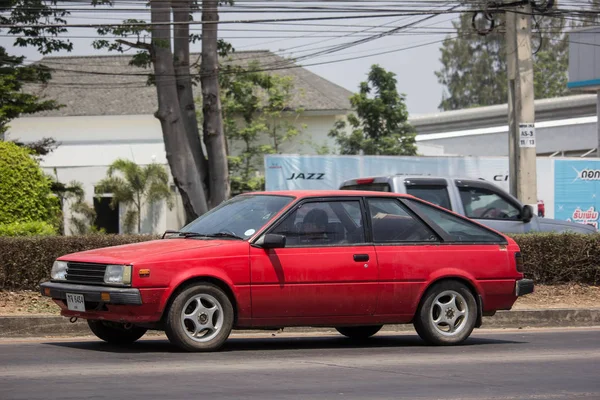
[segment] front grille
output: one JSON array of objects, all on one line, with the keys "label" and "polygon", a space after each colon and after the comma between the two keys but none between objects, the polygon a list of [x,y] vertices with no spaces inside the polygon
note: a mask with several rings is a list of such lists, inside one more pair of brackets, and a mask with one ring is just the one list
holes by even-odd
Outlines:
[{"label": "front grille", "polygon": [[106,268],[105,264],[86,263],[78,262],[67,262],[68,269],[66,276],[66,280],[73,283],[90,284],[104,284],[104,277]]}]

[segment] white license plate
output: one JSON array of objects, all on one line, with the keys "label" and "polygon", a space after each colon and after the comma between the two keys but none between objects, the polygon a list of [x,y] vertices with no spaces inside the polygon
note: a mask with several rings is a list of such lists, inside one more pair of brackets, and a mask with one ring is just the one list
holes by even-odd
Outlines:
[{"label": "white license plate", "polygon": [[75,294],[67,293],[66,296],[68,310],[74,311],[85,312],[85,305],[84,296],[80,294]]}]

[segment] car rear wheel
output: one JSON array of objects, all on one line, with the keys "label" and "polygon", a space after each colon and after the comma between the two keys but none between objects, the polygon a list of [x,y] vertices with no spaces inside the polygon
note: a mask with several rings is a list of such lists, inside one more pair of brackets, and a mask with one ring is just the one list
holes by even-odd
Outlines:
[{"label": "car rear wheel", "polygon": [[335,328],[339,333],[352,339],[363,340],[368,338],[376,334],[382,327],[382,325],[375,325],[371,326],[367,326],[345,327],[341,327]]},{"label": "car rear wheel", "polygon": [[142,337],[147,331],[147,329],[134,326],[126,329],[125,324],[113,322],[96,320],[88,320],[87,323],[92,332],[99,338],[111,344],[120,345],[125,345],[133,343]]},{"label": "car rear wheel", "polygon": [[166,318],[165,331],[169,341],[184,350],[197,352],[204,351],[214,351],[220,348],[228,338],[233,326],[234,315],[233,306],[227,295],[219,288],[210,284],[198,284],[186,288],[177,295],[171,305]]},{"label": "car rear wheel", "polygon": [[468,338],[474,329],[477,318],[477,307],[475,298],[469,289],[464,284],[454,281],[445,281],[434,285],[425,294],[417,311],[414,322],[414,327],[419,335],[426,343],[434,345],[453,345],[460,344]]}]

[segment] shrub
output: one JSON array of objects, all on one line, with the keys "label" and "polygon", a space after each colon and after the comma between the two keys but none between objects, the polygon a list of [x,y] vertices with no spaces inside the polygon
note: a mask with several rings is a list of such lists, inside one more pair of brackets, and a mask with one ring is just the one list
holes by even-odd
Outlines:
[{"label": "shrub", "polygon": [[[0,237],[0,289],[28,289],[37,290],[40,282],[48,279],[52,264],[57,257],[70,253],[104,247],[145,241],[158,238],[157,236],[119,235],[90,235],[86,236],[77,236]],[[574,283],[600,285],[600,234],[592,235],[568,234],[528,234],[513,236],[521,248],[525,261],[526,277],[531,278],[538,284]]]},{"label": "shrub", "polygon": [[25,289],[38,290],[40,282],[48,279],[54,260],[62,255],[104,247],[114,246],[151,240],[157,238],[156,236],[128,235],[87,235],[85,236],[56,236],[8,237],[0,237],[0,289],[10,289],[14,290]]},{"label": "shrub", "polygon": [[0,237],[5,236],[11,237],[20,236],[49,236],[57,234],[55,228],[49,223],[42,221],[36,221],[34,222],[15,222],[7,224],[0,224]]},{"label": "shrub", "polygon": [[600,234],[587,235],[568,233],[557,234],[553,233],[534,233],[536,234],[515,235],[513,237],[520,247],[524,258],[526,276],[541,284],[578,283],[596,285],[600,284]]},{"label": "shrub", "polygon": [[0,224],[19,222],[48,221],[52,219],[57,210],[58,200],[51,195],[51,181],[43,172],[35,160],[31,158],[29,151],[11,142],[0,141]]}]

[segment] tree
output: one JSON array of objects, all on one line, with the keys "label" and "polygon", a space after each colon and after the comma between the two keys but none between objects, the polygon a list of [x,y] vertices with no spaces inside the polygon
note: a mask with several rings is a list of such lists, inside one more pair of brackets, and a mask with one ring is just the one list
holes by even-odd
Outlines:
[{"label": "tree", "polygon": [[84,235],[93,232],[99,231],[94,225],[94,221],[96,217],[96,212],[93,206],[85,202],[85,193],[82,183],[77,181],[72,181],[67,184],[60,182],[58,176],[56,168],[55,167],[53,180],[51,187],[52,192],[59,198],[60,210],[58,217],[58,233],[64,236],[65,232],[64,215],[65,206],[69,205],[71,214],[68,219],[71,232],[80,235]]},{"label": "tree", "polygon": [[29,151],[11,142],[0,142],[0,224],[6,224],[16,222],[36,222],[41,221],[54,222],[58,211],[58,203],[51,191],[51,180],[44,173],[38,164],[31,156]]},{"label": "tree", "polygon": [[[290,105],[292,96],[293,78],[261,72],[259,63],[251,62],[246,68],[232,65],[220,66],[224,73],[219,77],[223,101],[223,114],[228,153],[231,186],[233,194],[264,189],[264,177],[259,177],[257,173],[263,156],[280,152],[281,146],[299,134],[300,128],[286,117],[300,115],[301,109],[292,109]],[[234,150],[239,150],[241,155],[235,156],[231,155]]]},{"label": "tree", "polygon": [[[0,4],[0,26],[7,26],[7,33],[15,36],[14,45],[19,47],[30,46],[36,47],[40,53],[46,54],[59,50],[72,50],[72,44],[68,40],[58,39],[57,35],[67,30],[57,25],[65,23],[64,17],[69,14],[66,10],[56,7],[57,1],[31,0],[2,0]],[[8,128],[9,122],[23,114],[28,114],[60,108],[58,103],[50,99],[43,99],[33,94],[23,92],[24,84],[46,84],[51,77],[50,70],[44,66],[39,64],[24,66],[24,57],[11,56],[4,47],[0,46],[0,140],[4,140],[4,136]],[[46,27],[23,28],[18,27],[19,23],[32,25],[43,21]],[[0,28],[0,33],[5,30]]]},{"label": "tree", "polygon": [[408,114],[405,103],[405,96],[398,93],[395,74],[387,71],[378,65],[373,65],[368,75],[368,80],[361,83],[359,93],[354,94],[349,100],[355,112],[346,117],[352,132],[346,133],[347,124],[342,119],[336,122],[333,129],[329,132],[329,136],[335,139],[341,154],[348,155],[356,155],[362,152],[366,155],[416,155],[415,133],[414,128],[408,123]]},{"label": "tree", "polygon": [[[161,123],[167,158],[175,184],[181,194],[187,221],[191,221],[211,208],[216,206],[229,197],[228,170],[219,93],[217,81],[218,71],[216,61],[219,53],[231,50],[231,46],[217,39],[218,16],[216,0],[149,0],[152,26],[141,20],[127,20],[117,27],[104,27],[97,30],[100,35],[114,35],[122,38],[115,41],[102,39],[94,42],[94,48],[122,52],[133,48],[139,50],[131,59],[131,65],[145,67],[154,66],[148,82],[156,86],[158,99],[158,109],[155,115]],[[202,85],[204,121],[203,134],[208,155],[204,154],[198,127],[192,87],[199,80]],[[190,75],[190,42],[202,41],[202,67],[199,76]],[[188,22],[193,21],[192,12],[200,9],[202,2],[202,36],[191,34]],[[150,42],[145,40],[150,35]]]},{"label": "tree", "polygon": [[96,187],[97,193],[112,193],[111,207],[114,208],[121,204],[134,207],[126,212],[123,224],[127,232],[131,232],[137,224],[137,232],[141,234],[142,209],[147,205],[151,206],[158,201],[165,200],[170,210],[173,206],[172,195],[170,191],[168,173],[164,167],[155,163],[142,167],[129,160],[118,159],[108,168],[107,177],[99,182]]},{"label": "tree", "polygon": [[[501,13],[494,13],[496,28],[488,34],[480,35],[474,29],[472,23],[473,13],[465,13],[453,25],[457,33],[447,38],[440,49],[442,68],[435,72],[438,82],[445,86],[439,109],[443,111],[507,103],[507,74],[505,32],[505,15]],[[532,45],[534,49],[534,98],[539,99],[563,96],[569,94],[567,87],[568,53],[568,38],[565,32],[581,23],[586,24],[592,23],[589,15],[580,23],[553,15],[546,17],[542,15],[534,15],[533,22]],[[483,19],[476,18],[476,29],[486,28],[481,24],[490,24]]]}]

